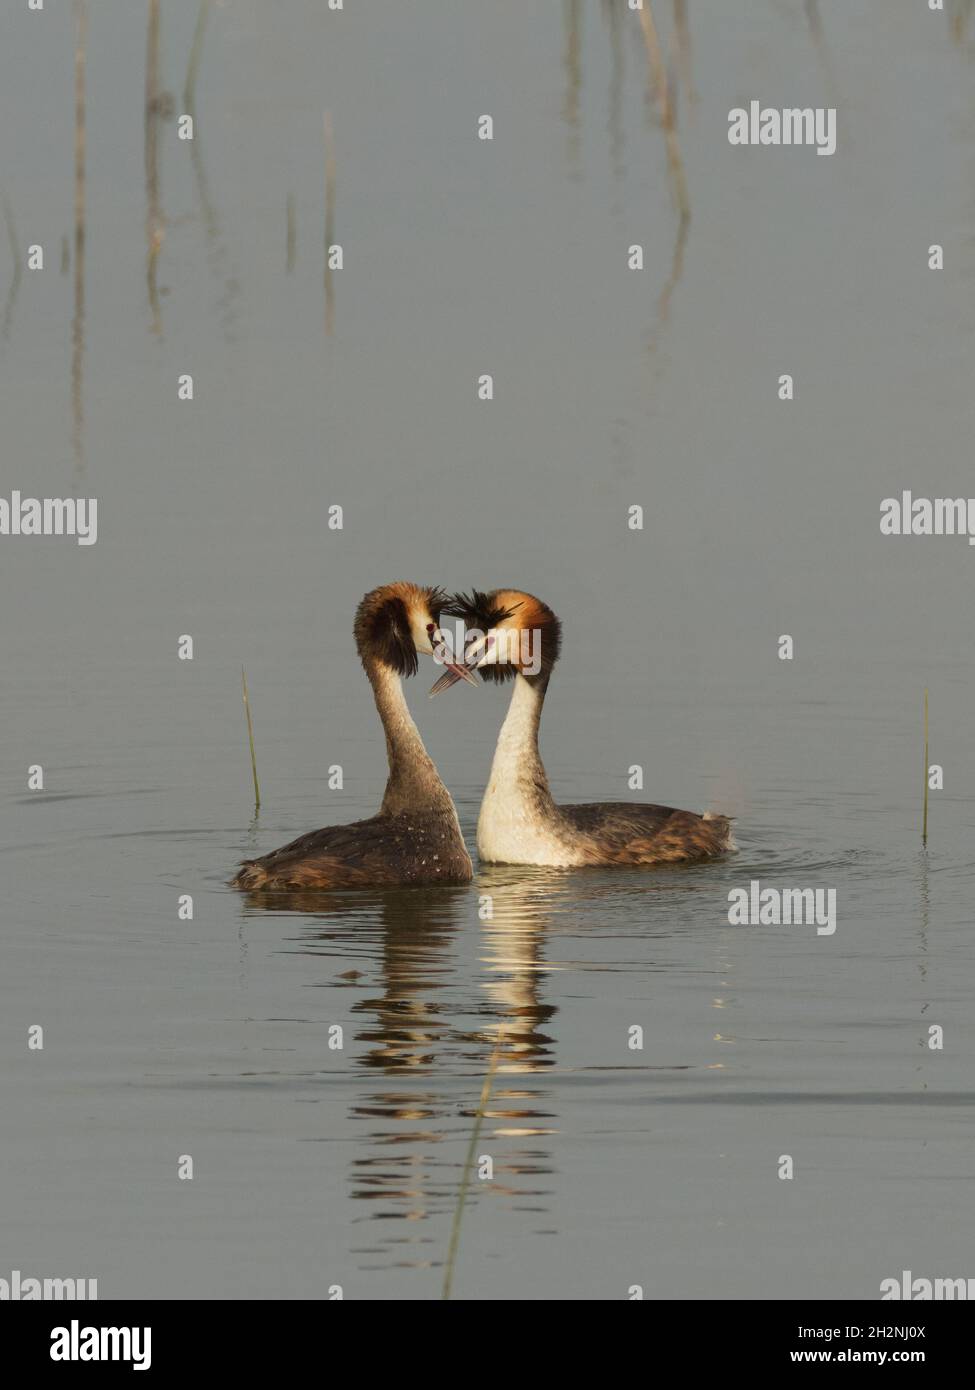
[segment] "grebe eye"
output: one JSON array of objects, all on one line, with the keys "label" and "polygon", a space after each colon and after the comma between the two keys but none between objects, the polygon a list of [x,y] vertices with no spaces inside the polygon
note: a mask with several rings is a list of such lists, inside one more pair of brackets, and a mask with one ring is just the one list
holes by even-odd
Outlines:
[{"label": "grebe eye", "polygon": [[426,630],[428,634],[432,634],[435,630],[435,624],[429,622],[426,626]]}]

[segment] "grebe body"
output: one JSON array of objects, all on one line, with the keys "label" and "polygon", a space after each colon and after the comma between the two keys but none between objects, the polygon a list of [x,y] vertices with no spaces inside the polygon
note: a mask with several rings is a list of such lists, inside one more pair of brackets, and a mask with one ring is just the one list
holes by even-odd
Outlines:
[{"label": "grebe body", "polygon": [[[498,740],[477,826],[477,851],[483,862],[563,867],[693,862],[714,857],[733,849],[730,818],[706,812],[702,815],[663,805],[617,802],[557,806],[552,796],[537,744],[543,703],[561,645],[561,624],[552,609],[534,596],[519,590],[497,590],[486,594],[454,595],[443,610],[462,618],[474,639],[468,650],[468,670],[477,669],[486,681],[515,679],[511,701]],[[453,670],[444,673],[433,688],[435,692],[454,684],[459,675]]]},{"label": "grebe body", "polygon": [[[275,851],[242,864],[231,885],[249,891],[283,889],[322,889],[467,883],[472,877],[472,866],[452,800],[424,746],[405,699],[401,679],[416,673],[419,653],[432,654],[443,639],[438,627],[442,590],[400,582],[380,587],[363,597],[355,617],[355,642],[372,689],[386,738],[389,774],[380,812],[369,819],[308,832]],[[450,671],[467,676],[458,666],[447,666]]]}]

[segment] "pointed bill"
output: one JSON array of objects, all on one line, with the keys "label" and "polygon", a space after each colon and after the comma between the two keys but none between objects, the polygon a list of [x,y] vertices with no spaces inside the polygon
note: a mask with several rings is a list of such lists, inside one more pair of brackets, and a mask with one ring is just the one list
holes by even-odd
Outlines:
[{"label": "pointed bill", "polygon": [[444,690],[448,689],[463,678],[476,685],[473,676],[463,668],[452,665],[446,668],[444,672],[433,685],[429,692],[431,698]]},{"label": "pointed bill", "polygon": [[435,654],[438,660],[442,661],[445,668],[445,672],[430,691],[431,696],[440,690],[447,688],[458,680],[462,679],[475,686],[477,682],[466,665],[451,660],[453,653],[451,643],[446,633],[438,630],[434,635],[435,645]]},{"label": "pointed bill", "polygon": [[446,669],[434,684],[429,693],[430,698],[449,688],[462,679],[476,686],[477,684],[472,672],[487,659],[494,642],[494,637],[490,635],[485,639],[480,639],[468,645],[465,664],[445,662]]}]

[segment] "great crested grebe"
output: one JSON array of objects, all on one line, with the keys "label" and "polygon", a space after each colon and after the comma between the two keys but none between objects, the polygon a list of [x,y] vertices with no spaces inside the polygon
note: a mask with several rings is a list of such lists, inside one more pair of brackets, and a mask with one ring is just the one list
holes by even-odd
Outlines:
[{"label": "great crested grebe", "polygon": [[[260,858],[243,862],[231,885],[245,890],[310,888],[314,889],[466,883],[472,879],[472,864],[462,836],[454,803],[424,746],[405,699],[401,678],[417,673],[419,655],[445,651],[438,624],[443,591],[399,581],[373,590],[362,599],[355,614],[355,643],[370,683],[386,738],[389,774],[380,813],[366,820],[315,830]],[[460,666],[448,666],[449,670],[475,684],[474,678]]]},{"label": "great crested grebe", "polygon": [[[478,669],[485,680],[503,681],[513,676],[515,685],[507,716],[501,728],[477,827],[477,851],[484,862],[554,866],[633,865],[702,860],[733,849],[728,817],[706,813],[701,815],[665,806],[624,802],[557,806],[553,800],[538,749],[538,731],[545,694],[560,650],[561,626],[556,614],[542,601],[523,591],[503,589],[490,592],[453,595],[441,611],[462,618],[473,634],[465,656],[468,671]],[[447,670],[434,685],[431,695],[447,688],[460,678],[456,670]]]}]

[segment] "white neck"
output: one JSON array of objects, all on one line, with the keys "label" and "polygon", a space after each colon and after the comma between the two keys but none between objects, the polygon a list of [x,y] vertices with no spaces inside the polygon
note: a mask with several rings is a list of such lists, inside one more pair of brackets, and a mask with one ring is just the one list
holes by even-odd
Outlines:
[{"label": "white neck", "polygon": [[538,730],[547,681],[528,681],[519,674],[516,678],[509,709],[500,733],[478,822],[478,850],[487,862],[543,863],[563,862],[553,856],[553,829],[558,817],[538,750]]},{"label": "white neck", "polygon": [[515,678],[513,691],[507,714],[499,734],[491,771],[490,784],[498,784],[513,789],[537,768],[545,778],[538,751],[538,732],[545,690],[519,674]]}]

